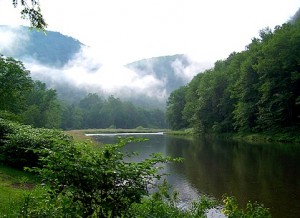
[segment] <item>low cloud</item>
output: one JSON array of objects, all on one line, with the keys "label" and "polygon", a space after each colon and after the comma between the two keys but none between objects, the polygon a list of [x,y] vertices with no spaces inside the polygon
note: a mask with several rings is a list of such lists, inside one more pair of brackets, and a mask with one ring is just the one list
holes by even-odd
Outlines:
[{"label": "low cloud", "polygon": [[197,62],[192,60],[189,56],[185,55],[184,57],[186,58],[182,59],[178,59],[178,57],[171,65],[176,75],[177,76],[181,78],[187,83],[192,80],[194,76],[201,72],[205,71],[207,69],[212,67],[212,64],[208,62],[204,63],[205,62]]},{"label": "low cloud", "polygon": [[37,79],[49,84],[54,89],[56,84],[66,84],[84,90],[88,93],[103,93],[106,95],[114,95],[121,98],[125,97],[126,98],[132,97],[132,95],[144,95],[153,98],[155,98],[160,101],[164,101],[167,97],[166,91],[164,90],[165,82],[158,80],[153,74],[146,74],[140,75],[139,73],[122,66],[118,66],[110,64],[105,64],[101,63],[101,60],[97,60],[94,55],[96,55],[87,47],[83,47],[81,51],[70,61],[62,68],[52,68],[41,64],[33,60],[25,62],[26,68],[30,70],[33,79]]},{"label": "low cloud", "polygon": [[300,16],[300,8],[299,8],[292,18],[291,17],[290,22],[294,23],[295,22],[298,20],[299,20]]},{"label": "low cloud", "polygon": [[[32,56],[24,56],[27,44],[31,42],[27,29],[20,27],[16,27],[0,26],[0,52],[7,56],[18,57],[22,57],[24,65],[31,73],[32,78],[46,83],[49,88],[53,88],[58,90],[58,94],[63,93],[62,96],[66,93],[71,93],[76,89],[83,95],[89,93],[98,93],[101,95],[113,95],[117,97],[128,99],[137,99],[143,96],[153,99],[163,104],[165,103],[170,93],[176,85],[175,82],[182,81],[187,83],[198,73],[206,69],[208,64],[198,63],[185,56],[167,64],[161,67],[157,61],[162,59],[153,58],[145,59],[142,68],[133,68],[110,62],[103,61],[103,53],[90,47],[82,46],[81,50],[69,61],[63,67],[47,66],[39,62]],[[73,90],[69,92],[68,89]]]},{"label": "low cloud", "polygon": [[20,53],[26,49],[26,45],[29,40],[28,34],[27,32],[22,30],[22,28],[18,27],[17,27],[0,26],[0,52],[2,53],[7,55],[5,56],[16,56]]}]

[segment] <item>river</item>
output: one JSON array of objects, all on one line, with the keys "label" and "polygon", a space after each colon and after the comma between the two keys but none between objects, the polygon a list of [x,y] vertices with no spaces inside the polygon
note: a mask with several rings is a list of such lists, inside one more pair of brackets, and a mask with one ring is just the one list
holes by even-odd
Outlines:
[{"label": "river", "polygon": [[[165,169],[168,174],[168,181],[177,190],[178,190],[183,201],[188,201],[196,198],[201,194],[206,194],[219,199],[225,194],[236,197],[240,205],[244,205],[249,201],[256,201],[263,204],[270,209],[273,218],[300,218],[300,145],[280,144],[264,144],[240,142],[229,140],[224,140],[213,138],[188,138],[171,136],[159,134],[160,135],[139,135],[136,137],[144,137],[149,139],[149,141],[135,144],[130,144],[125,146],[124,150],[128,152],[138,152],[139,155],[136,160],[140,160],[147,157],[152,153],[161,153],[166,156],[177,157],[184,157],[183,163],[172,163],[167,165]],[[111,136],[93,136],[100,141],[104,143],[111,143],[116,142],[116,138]]]}]

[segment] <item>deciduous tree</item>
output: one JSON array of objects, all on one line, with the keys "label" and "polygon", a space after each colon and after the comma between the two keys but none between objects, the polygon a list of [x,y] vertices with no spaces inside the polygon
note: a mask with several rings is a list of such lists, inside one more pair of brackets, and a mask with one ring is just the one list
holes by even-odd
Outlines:
[{"label": "deciduous tree", "polygon": [[13,0],[12,3],[15,8],[19,6],[22,8],[21,13],[21,17],[24,19],[28,19],[30,23],[31,26],[37,29],[41,30],[45,30],[46,26],[47,28],[47,24],[41,12],[41,10],[39,0]]}]

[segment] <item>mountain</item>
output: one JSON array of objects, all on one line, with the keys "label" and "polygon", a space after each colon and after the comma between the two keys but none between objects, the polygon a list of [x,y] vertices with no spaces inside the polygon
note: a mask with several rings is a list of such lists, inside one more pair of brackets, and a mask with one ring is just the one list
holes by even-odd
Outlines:
[{"label": "mountain", "polygon": [[80,50],[83,45],[81,42],[71,37],[62,34],[58,32],[49,31],[43,32],[34,30],[27,27],[22,26],[15,28],[13,27],[0,25],[0,42],[2,45],[0,48],[0,53],[6,56],[11,56],[15,58],[19,59],[23,61],[34,60],[44,65],[50,66],[61,67],[65,65],[68,61],[72,59],[74,55]]},{"label": "mountain", "polygon": [[297,11],[292,17],[289,21],[289,22],[294,23],[300,20],[300,7]]},{"label": "mountain", "polygon": [[47,84],[48,88],[56,89],[59,98],[72,103],[77,102],[89,93],[97,93],[104,97],[112,95],[121,99],[130,101],[140,106],[147,107],[164,108],[167,98],[172,91],[188,83],[196,73],[203,71],[207,65],[193,62],[185,55],[179,54],[168,56],[154,57],[133,62],[123,66],[106,67],[94,54],[92,48],[86,46],[78,40],[62,34],[58,32],[48,31],[45,33],[35,31],[23,26],[15,28],[7,26],[0,26],[0,54],[13,57],[22,61],[27,69],[31,72],[31,77]]},{"label": "mountain", "polygon": [[188,78],[188,75],[184,74],[183,70],[192,64],[185,55],[181,54],[175,54],[177,55],[167,56],[154,57],[147,59],[145,59],[130,63],[125,66],[130,69],[137,72],[141,75],[154,75],[154,77],[161,81],[165,81],[165,86],[167,94],[168,95],[173,91],[178,88],[186,84],[191,78]]}]

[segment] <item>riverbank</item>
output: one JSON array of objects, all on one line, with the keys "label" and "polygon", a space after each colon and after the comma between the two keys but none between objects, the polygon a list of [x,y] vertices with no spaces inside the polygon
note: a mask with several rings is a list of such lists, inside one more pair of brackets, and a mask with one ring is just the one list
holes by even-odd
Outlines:
[{"label": "riverbank", "polygon": [[95,144],[99,144],[99,142],[97,142],[90,137],[87,137],[86,134],[107,134],[126,133],[156,133],[169,134],[167,133],[171,131],[169,130],[165,129],[161,129],[141,128],[136,128],[134,129],[89,129],[73,130],[69,130],[64,132],[71,136],[77,141],[84,142],[86,142],[95,145]]},{"label": "riverbank", "polygon": [[296,132],[284,133],[269,132],[265,132],[263,133],[242,133],[232,134],[231,138],[232,137],[234,139],[250,141],[265,142],[271,142],[290,143],[300,143],[300,134]]},{"label": "riverbank", "polygon": [[[114,194],[118,195],[124,194],[120,201],[127,200],[127,188],[136,196],[141,197],[132,203],[130,208],[125,208],[124,217],[127,213],[131,217],[143,217],[153,215],[157,217],[199,217],[199,210],[204,215],[209,208],[206,200],[196,199],[195,203],[191,203],[191,210],[183,211],[177,208],[173,199],[165,198],[167,189],[163,187],[156,193],[152,195],[133,189],[123,182],[122,179],[142,182],[143,186],[136,185],[131,187],[144,187],[145,182],[150,181],[156,177],[156,163],[163,163],[172,159],[162,157],[158,155],[136,163],[125,161],[119,149],[123,146],[124,141],[116,146],[106,145],[103,150],[93,150],[88,146],[72,139],[59,130],[51,129],[37,129],[8,121],[3,121],[2,125],[4,132],[2,139],[4,144],[1,148],[2,164],[10,165],[21,169],[25,166],[44,166],[40,169],[35,168],[34,172],[43,177],[39,177],[37,183],[28,183],[29,179],[23,171],[5,167],[0,169],[0,182],[0,187],[1,193],[8,193],[5,198],[8,202],[3,206],[4,201],[0,200],[0,213],[0,217],[38,217],[42,216],[55,217],[72,216],[85,213],[87,207],[92,209],[96,207],[102,209],[103,203],[115,208],[115,201],[111,204],[109,199],[118,199],[110,196]],[[107,181],[116,185],[112,188],[101,190],[105,194],[109,194],[109,197],[101,195],[101,202],[81,207],[82,198],[74,201],[73,196],[80,196],[75,192],[85,193],[81,196],[92,196],[88,191],[95,193],[94,189],[85,190],[86,184],[95,186],[98,192],[100,183],[103,188],[102,184]],[[224,214],[228,213],[225,206],[232,206],[230,199],[226,198],[221,202],[217,202],[218,206],[224,204]],[[19,191],[21,188],[22,194],[13,199],[11,197],[14,191]],[[108,207],[107,215],[114,211],[120,212],[120,206],[116,209]],[[85,141],[87,137],[80,131],[75,131]],[[256,210],[251,212],[256,213],[261,207],[250,207]],[[23,188],[27,188],[29,192],[23,192]],[[35,153],[28,154],[33,148]],[[92,212],[96,216],[99,210]],[[158,148],[163,148],[160,141]],[[119,187],[126,192],[118,191]],[[40,182],[43,181],[43,185],[39,187]],[[267,208],[263,212],[269,213]],[[238,211],[239,215],[245,212]],[[21,176],[8,176],[12,174]],[[119,184],[125,184],[126,186],[119,186]]]},{"label": "riverbank", "polygon": [[[225,138],[253,142],[269,142],[292,143],[300,143],[300,135],[298,131],[286,129],[285,132],[272,132],[250,133],[212,133],[206,134],[209,136]],[[192,128],[180,130],[161,129],[141,128],[137,128],[135,129],[90,129],[74,130],[64,131],[68,134],[74,137],[78,141],[83,141],[93,143],[93,140],[90,138],[85,136],[85,134],[105,134],[128,133],[158,133],[158,132],[169,135],[184,136],[198,136]]]},{"label": "riverbank", "polygon": [[[246,141],[253,142],[270,142],[291,143],[300,143],[300,133],[299,131],[286,129],[284,132],[272,132],[250,133],[219,133],[221,134],[215,133],[210,133],[205,135],[216,137],[226,138],[230,139]],[[171,135],[186,136],[194,136],[198,135],[193,131],[194,130],[190,128],[188,129],[172,131],[170,130],[165,133]]]}]

